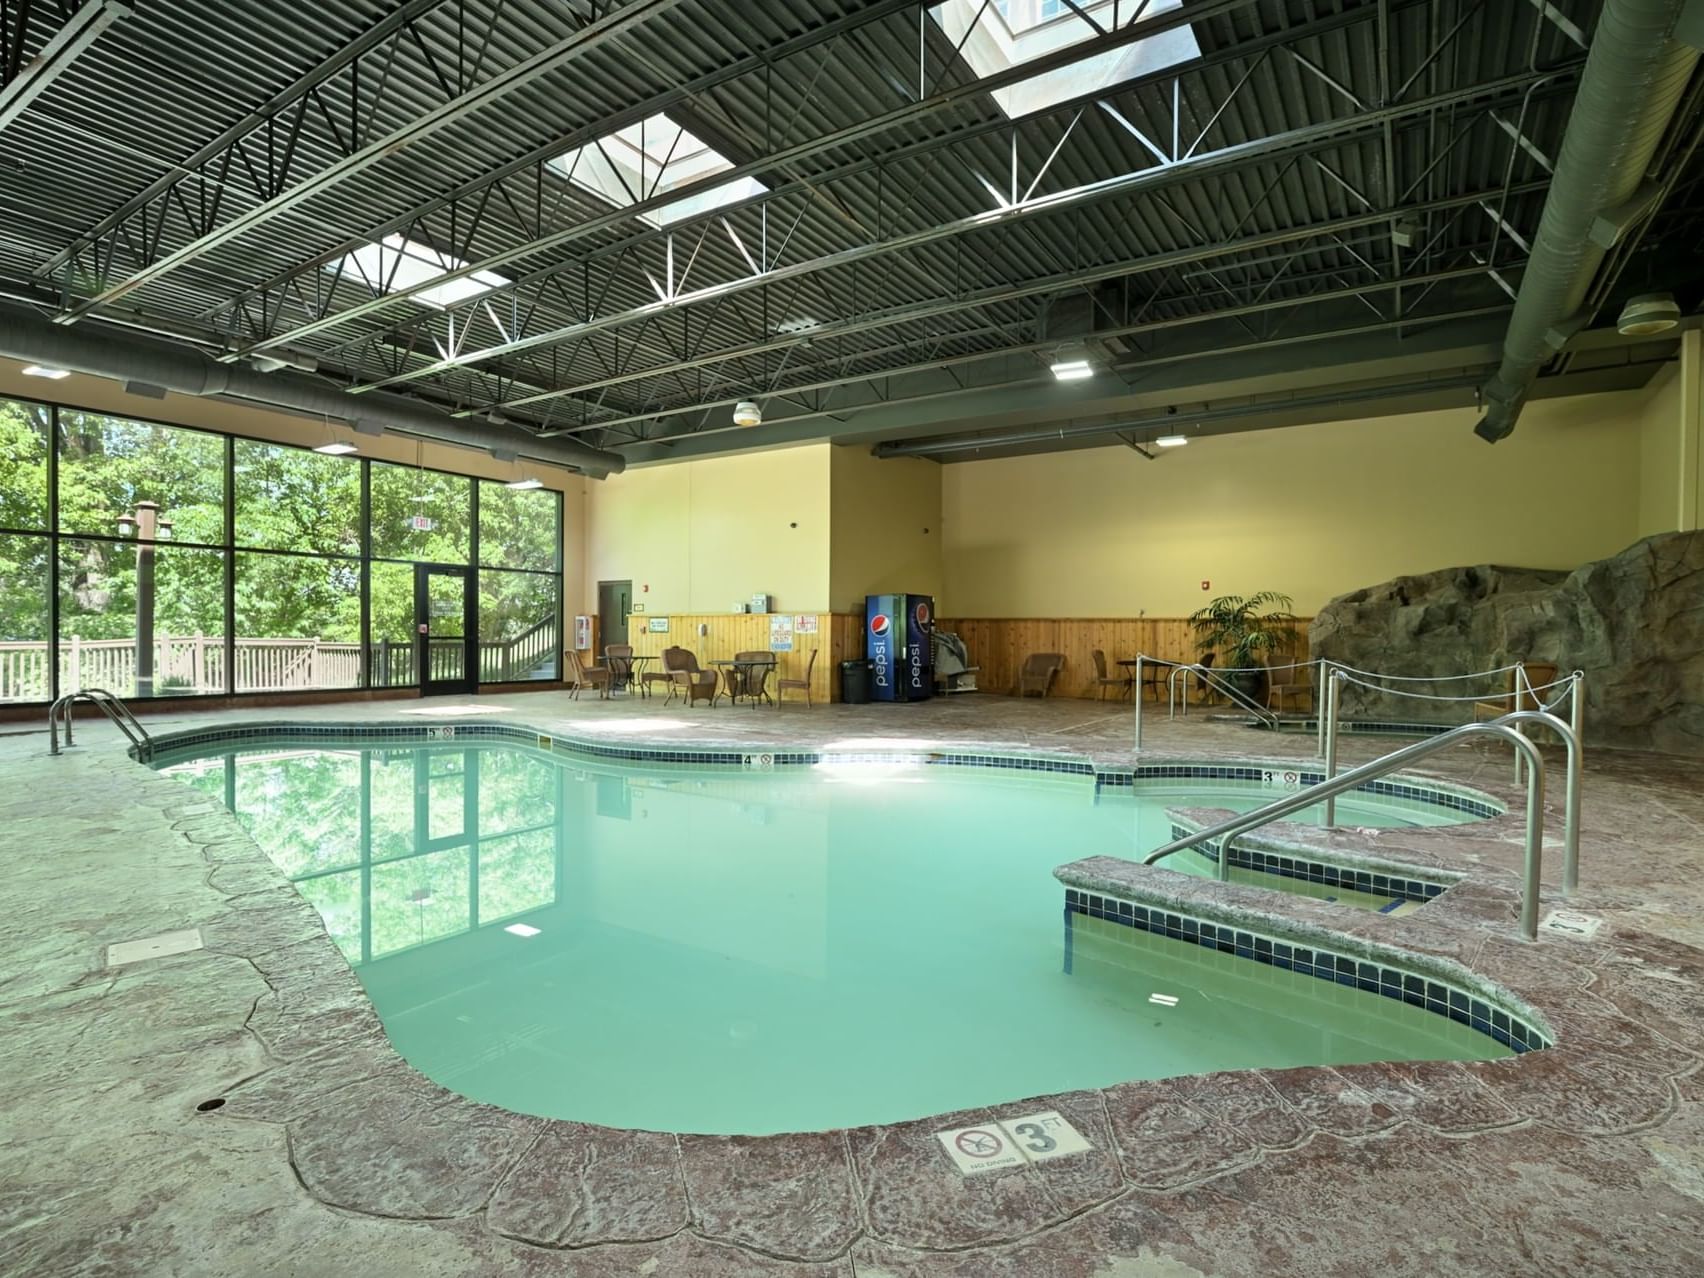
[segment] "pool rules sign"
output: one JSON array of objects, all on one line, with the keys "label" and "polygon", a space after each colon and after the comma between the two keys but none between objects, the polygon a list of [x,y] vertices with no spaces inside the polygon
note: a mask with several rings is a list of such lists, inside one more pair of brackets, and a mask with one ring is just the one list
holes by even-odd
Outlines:
[{"label": "pool rules sign", "polygon": [[1044,1111],[1032,1115],[937,1133],[937,1138],[960,1172],[967,1176],[1009,1167],[1014,1167],[1091,1150],[1093,1146],[1057,1111]]}]

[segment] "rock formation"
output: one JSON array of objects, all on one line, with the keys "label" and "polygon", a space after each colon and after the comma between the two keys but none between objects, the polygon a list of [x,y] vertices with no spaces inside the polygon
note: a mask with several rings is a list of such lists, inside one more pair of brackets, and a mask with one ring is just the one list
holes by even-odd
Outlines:
[{"label": "rock formation", "polygon": [[[1704,754],[1704,531],[1653,535],[1611,558],[1584,565],[1573,573],[1494,566],[1463,567],[1404,577],[1335,598],[1317,613],[1309,632],[1311,655],[1361,668],[1406,675],[1440,675],[1487,669],[1520,660],[1585,671],[1587,743],[1645,747],[1675,753]],[[1470,702],[1443,705],[1349,688],[1343,701],[1346,715],[1463,722],[1473,717]],[[1453,695],[1496,694],[1504,689],[1499,678],[1465,684],[1420,686]]]}]

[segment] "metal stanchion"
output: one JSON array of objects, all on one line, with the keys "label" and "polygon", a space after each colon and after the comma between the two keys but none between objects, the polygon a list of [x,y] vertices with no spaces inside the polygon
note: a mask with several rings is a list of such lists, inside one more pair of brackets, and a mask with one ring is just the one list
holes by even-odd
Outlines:
[{"label": "metal stanchion", "polygon": [[1134,685],[1133,689],[1135,705],[1135,709],[1133,749],[1139,752],[1142,748],[1143,678],[1144,655],[1138,653],[1135,662]]},{"label": "metal stanchion", "polygon": [[[1328,782],[1336,775],[1338,746],[1338,715],[1340,691],[1344,675],[1334,668],[1330,673],[1327,685],[1326,706],[1327,720],[1324,751],[1325,777]],[[1325,801],[1323,826],[1328,829],[1335,828],[1335,795],[1329,795]]]}]

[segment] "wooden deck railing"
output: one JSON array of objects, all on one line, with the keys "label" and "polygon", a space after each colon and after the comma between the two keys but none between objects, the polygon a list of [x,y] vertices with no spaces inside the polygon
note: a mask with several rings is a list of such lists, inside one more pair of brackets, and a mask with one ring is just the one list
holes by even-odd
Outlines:
[{"label": "wooden deck railing", "polygon": [[[236,692],[350,688],[360,686],[361,644],[313,638],[237,638],[233,647]],[[155,695],[178,693],[220,694],[226,691],[224,640],[220,636],[155,636],[153,686]],[[59,647],[60,691],[98,686],[124,696],[135,695],[137,646],[133,639],[86,640],[72,634]],[[557,648],[556,619],[544,619],[509,640],[479,643],[479,680],[494,682],[554,677]],[[0,642],[0,701],[51,701],[51,646],[44,642]],[[416,645],[409,641],[382,640],[368,648],[372,687],[410,686],[418,682]],[[435,679],[454,679],[461,675],[464,649],[460,641],[430,643],[429,667]]]}]

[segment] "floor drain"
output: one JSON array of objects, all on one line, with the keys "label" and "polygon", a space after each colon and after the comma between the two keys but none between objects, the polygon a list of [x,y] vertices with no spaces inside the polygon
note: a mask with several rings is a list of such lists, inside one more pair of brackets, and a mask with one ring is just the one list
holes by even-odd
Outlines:
[{"label": "floor drain", "polygon": [[196,1107],[198,1112],[209,1112],[214,1111],[224,1106],[226,1102],[225,1098],[219,1097],[202,1102]]}]

